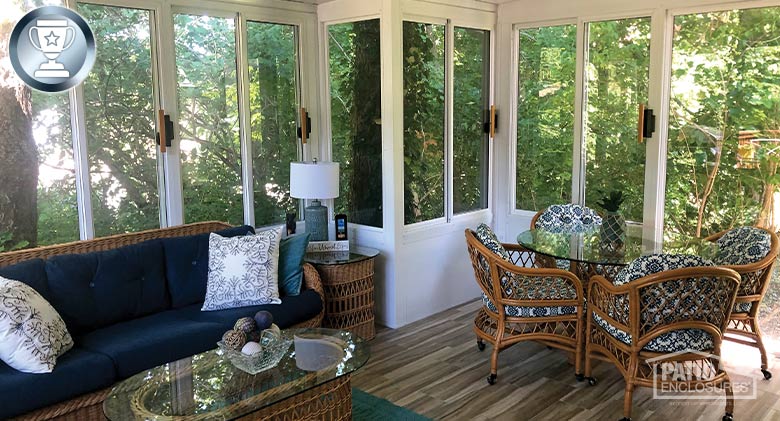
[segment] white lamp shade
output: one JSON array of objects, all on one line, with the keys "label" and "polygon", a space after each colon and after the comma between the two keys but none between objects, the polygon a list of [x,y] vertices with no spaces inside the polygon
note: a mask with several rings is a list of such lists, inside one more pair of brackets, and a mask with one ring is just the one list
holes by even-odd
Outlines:
[{"label": "white lamp shade", "polygon": [[293,198],[310,199],[329,199],[339,197],[339,164],[332,162],[292,162],[290,165],[290,194]]}]

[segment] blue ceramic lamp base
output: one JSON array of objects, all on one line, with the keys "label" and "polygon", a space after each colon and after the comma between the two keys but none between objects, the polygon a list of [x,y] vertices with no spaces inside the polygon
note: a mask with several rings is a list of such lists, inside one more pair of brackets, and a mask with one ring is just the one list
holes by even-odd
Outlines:
[{"label": "blue ceramic lamp base", "polygon": [[310,233],[310,241],[328,241],[328,211],[326,206],[323,206],[319,200],[313,200],[310,205],[305,208],[305,228],[307,233]]}]

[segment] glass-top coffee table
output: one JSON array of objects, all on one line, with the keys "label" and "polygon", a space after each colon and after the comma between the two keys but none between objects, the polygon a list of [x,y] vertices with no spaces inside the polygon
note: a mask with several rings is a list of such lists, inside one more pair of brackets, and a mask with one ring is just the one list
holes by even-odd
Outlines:
[{"label": "glass-top coffee table", "polygon": [[283,331],[284,336],[291,339],[294,335],[310,337],[325,337],[343,348],[343,359],[320,371],[303,371],[296,366],[295,344],[291,345],[288,351],[276,366],[254,375],[249,374],[234,366],[221,350],[212,350],[142,372],[123,381],[114,388],[103,404],[104,413],[109,420],[184,420],[294,418],[341,419],[351,414],[351,373],[363,366],[369,357],[368,345],[359,337],[349,332],[329,329],[292,329]]}]

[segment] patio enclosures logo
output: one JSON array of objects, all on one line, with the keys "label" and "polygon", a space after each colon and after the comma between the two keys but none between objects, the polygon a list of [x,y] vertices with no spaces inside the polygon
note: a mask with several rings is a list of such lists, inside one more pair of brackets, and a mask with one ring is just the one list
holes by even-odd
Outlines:
[{"label": "patio enclosures logo", "polygon": [[91,29],[83,18],[72,10],[56,6],[45,6],[33,10],[24,15],[14,27],[9,40],[9,54],[12,66],[19,77],[32,88],[45,92],[61,92],[80,84],[88,75],[95,61],[96,51],[94,36]]},{"label": "patio enclosures logo", "polygon": [[653,398],[669,400],[703,400],[718,399],[724,397],[724,390],[731,389],[734,399],[757,399],[757,378],[735,374],[727,374],[719,369],[720,359],[717,355],[689,349],[664,355],[647,360],[648,369],[652,370],[653,388]]}]

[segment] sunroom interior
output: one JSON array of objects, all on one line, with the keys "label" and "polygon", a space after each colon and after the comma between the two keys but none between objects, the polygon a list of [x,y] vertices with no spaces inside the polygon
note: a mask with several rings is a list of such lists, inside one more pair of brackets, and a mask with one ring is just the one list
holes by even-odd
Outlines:
[{"label": "sunroom interior", "polygon": [[[617,0],[179,0],[14,0],[0,12],[0,114],[3,120],[0,136],[0,253],[206,221],[260,228],[285,224],[286,214],[296,214],[298,232],[305,231],[308,200],[290,196],[290,163],[302,161],[337,162],[340,168],[338,197],[321,201],[328,209],[330,239],[335,239],[335,215],[346,214],[350,246],[376,249],[373,306],[379,333],[371,355],[379,361],[352,381],[358,387],[433,419],[604,419],[624,417],[624,380],[617,368],[602,362],[592,370],[609,381],[590,386],[576,380],[573,358],[546,343],[523,343],[501,353],[498,379],[488,384],[490,352],[478,352],[473,319],[483,304],[483,291],[463,232],[486,223],[502,243],[518,245],[518,235],[530,231],[535,214],[557,204],[583,205],[603,214],[610,195],[618,191],[627,232],[640,239],[641,255],[657,246],[701,238],[740,226],[759,226],[775,233],[780,227],[780,2],[773,0],[693,0],[628,2]],[[96,36],[97,60],[85,82],[65,92],[43,93],[25,86],[10,69],[6,40],[15,22],[26,12],[41,5],[61,5],[79,12]],[[724,341],[723,365],[756,380],[753,399],[737,400],[735,418],[780,419],[777,381],[763,380],[758,349]],[[645,390],[634,395],[634,419],[715,419],[723,416],[722,395],[697,406],[656,399]],[[757,313],[770,370],[780,358],[780,285],[771,277]],[[173,138],[160,144],[160,126],[169,118]]]}]

